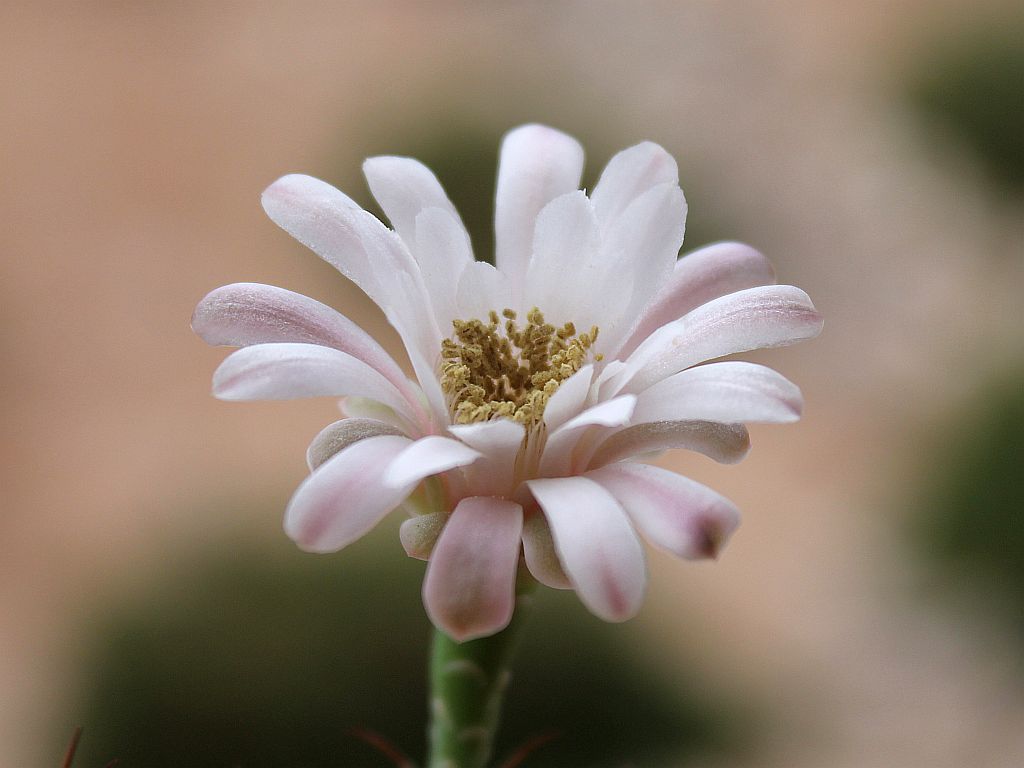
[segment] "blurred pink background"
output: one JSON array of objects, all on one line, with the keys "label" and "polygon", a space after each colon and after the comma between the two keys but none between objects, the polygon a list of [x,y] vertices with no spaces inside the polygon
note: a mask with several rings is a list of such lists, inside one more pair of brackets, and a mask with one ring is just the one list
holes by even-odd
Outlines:
[{"label": "blurred pink background", "polygon": [[197,496],[260,499],[280,510],[303,475],[305,444],[336,412],[330,401],[235,405],[209,396],[209,377],[224,353],[194,338],[187,323],[196,301],[219,284],[246,280],[277,284],[330,302],[396,344],[370,302],[265,219],[259,191],[284,172],[310,172],[366,197],[358,165],[370,153],[408,152],[422,125],[434,137],[456,119],[494,135],[526,121],[546,122],[576,135],[588,150],[591,175],[614,150],[649,138],[678,155],[694,230],[710,207],[726,229],[767,253],[783,281],[806,288],[827,320],[820,340],[757,356],[801,385],[808,404],[796,427],[753,429],[754,451],[744,464],[728,468],[679,454],[663,459],[738,502],[746,521],[719,562],[692,566],[652,555],[650,597],[640,618],[645,651],[781,712],[780,725],[745,764],[748,768],[1006,767],[1024,765],[1024,701],[1013,672],[1016,650],[996,632],[918,603],[911,588],[913,566],[896,541],[901,484],[918,465],[921,433],[974,393],[982,379],[1022,345],[1022,259],[978,258],[1024,251],[1021,209],[994,201],[975,168],[933,142],[894,92],[899,75],[934,31],[1010,7],[991,2],[708,2],[684,3],[7,3],[0,11],[0,348],[4,361],[0,554],[0,766],[57,764],[50,717],[77,674],[74,634],[97,602],[140,591],[189,545],[222,536],[281,537],[279,516],[187,514]]}]

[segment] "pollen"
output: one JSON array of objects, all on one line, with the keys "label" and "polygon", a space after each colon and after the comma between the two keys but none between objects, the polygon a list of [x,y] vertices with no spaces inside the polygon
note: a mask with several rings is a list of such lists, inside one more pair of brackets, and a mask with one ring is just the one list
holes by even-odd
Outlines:
[{"label": "pollen", "polygon": [[529,428],[541,423],[543,412],[550,398],[561,384],[585,365],[600,330],[595,325],[588,332],[578,333],[571,321],[558,328],[546,322],[542,312],[535,307],[527,314],[525,326],[518,324],[516,312],[507,308],[500,314],[491,310],[487,322],[478,319],[453,321],[454,336],[441,342],[441,386],[447,397],[453,423],[464,424],[485,421],[496,418],[509,418]]}]

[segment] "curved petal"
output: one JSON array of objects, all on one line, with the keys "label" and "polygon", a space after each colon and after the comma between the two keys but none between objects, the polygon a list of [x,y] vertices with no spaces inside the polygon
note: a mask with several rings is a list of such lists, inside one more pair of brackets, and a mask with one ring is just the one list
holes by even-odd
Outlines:
[{"label": "curved petal", "polygon": [[510,501],[489,497],[471,497],[461,501],[452,513],[432,552],[423,586],[424,603],[431,621],[458,642],[491,635],[506,627],[512,617],[515,600],[515,584],[523,522],[521,506]]},{"label": "curved petal", "polygon": [[307,450],[307,463],[311,471],[317,468],[329,459],[352,444],[368,438],[386,435],[404,435],[397,427],[378,420],[363,418],[347,418],[332,423],[319,432],[314,438]]},{"label": "curved petal", "polygon": [[601,223],[614,221],[636,198],[654,186],[668,182],[678,183],[678,169],[674,158],[661,147],[653,142],[643,142],[618,153],[609,161],[593,191],[592,199]]},{"label": "curved petal", "polygon": [[654,545],[682,558],[691,559],[715,558],[723,545],[740,523],[739,511],[732,502],[708,488],[687,478],[659,467],[626,462],[609,466],[587,473],[586,477],[596,481],[615,497],[647,540]]},{"label": "curved petal", "polygon": [[513,299],[518,303],[531,253],[537,215],[555,197],[579,189],[584,156],[582,147],[570,136],[545,126],[533,124],[520,127],[508,133],[503,140],[500,156],[495,205],[496,266],[512,281]]},{"label": "curved petal", "polygon": [[217,288],[199,302],[192,319],[192,329],[210,345],[243,346],[270,343],[308,343],[331,347],[346,353],[364,362],[382,374],[399,390],[414,409],[419,409],[419,401],[416,391],[393,358],[367,333],[348,318],[316,300],[278,287],[253,283],[238,283]]},{"label": "curved petal", "polygon": [[407,418],[411,418],[409,406],[393,385],[378,372],[365,363],[341,351],[312,344],[274,343],[245,347],[234,352],[225,359],[213,374],[213,394],[220,399],[234,401],[354,395],[371,398],[390,407]]},{"label": "curved petal", "polygon": [[540,473],[545,476],[557,476],[568,474],[572,469],[573,451],[588,427],[619,427],[628,423],[633,415],[636,399],[634,395],[624,395],[598,404],[577,415],[549,434],[540,464]]},{"label": "curved petal", "polygon": [[412,250],[416,242],[416,219],[419,213],[427,208],[439,208],[445,211],[461,224],[458,214],[433,172],[417,160],[408,157],[388,156],[377,156],[364,161],[363,170],[372,194],[387,216],[393,228]]},{"label": "curved petal", "polygon": [[558,388],[548,401],[543,414],[543,419],[549,433],[557,428],[578,414],[586,403],[593,377],[593,365],[588,364],[582,367],[574,374],[562,382]]},{"label": "curved petal", "polygon": [[483,455],[459,441],[439,436],[428,436],[416,441],[405,449],[393,460],[384,476],[384,484],[397,488],[418,483],[423,478],[474,462],[483,457]]},{"label": "curved petal", "polygon": [[542,585],[557,589],[572,589],[572,584],[563,569],[559,560],[549,525],[543,514],[533,514],[524,522],[523,535],[523,543],[524,559],[530,572]]},{"label": "curved petal", "polygon": [[634,425],[613,433],[599,446],[588,463],[589,467],[596,467],[643,454],[673,449],[683,449],[695,451],[721,463],[729,464],[741,461],[749,451],[750,441],[747,429],[741,424],[726,424],[703,421],[662,421]]},{"label": "curved petal", "polygon": [[642,548],[624,512],[615,499],[600,485],[584,477],[528,480],[530,489],[547,518],[562,565],[582,601],[594,614],[607,621],[620,622],[632,617],[639,609],[645,591],[646,571]]},{"label": "curved petal", "polygon": [[506,496],[512,492],[517,458],[526,435],[524,426],[507,419],[497,419],[489,421],[449,427],[449,433],[486,456],[465,471],[466,481],[473,494]]},{"label": "curved petal", "polygon": [[746,422],[789,423],[799,419],[803,402],[799,388],[774,370],[752,363],[732,361],[704,365],[688,369],[660,381],[639,394],[633,416],[633,423],[669,421],[713,421],[728,424]]},{"label": "curved petal", "polygon": [[411,442],[406,438],[395,436],[379,436],[357,442],[328,460],[301,484],[290,501],[285,514],[284,526],[287,533],[303,550],[322,553],[336,551],[358,539],[370,530],[393,509],[399,505],[411,488],[395,489],[383,484],[382,476],[390,461]]},{"label": "curved petal", "polygon": [[616,354],[620,358],[626,357],[649,335],[663,325],[677,319],[711,300],[748,288],[776,284],[775,273],[770,263],[761,253],[746,245],[735,242],[724,242],[710,245],[683,256],[676,263],[671,277],[661,288],[651,303],[646,307],[628,339]]},{"label": "curved petal", "polygon": [[727,355],[755,349],[783,346],[815,337],[820,333],[823,321],[805,292],[792,285],[757,287],[739,291],[709,302],[655,331],[628,358],[625,366],[618,374],[607,381],[602,389],[602,396],[623,391],[638,392],[661,380],[695,364]]}]

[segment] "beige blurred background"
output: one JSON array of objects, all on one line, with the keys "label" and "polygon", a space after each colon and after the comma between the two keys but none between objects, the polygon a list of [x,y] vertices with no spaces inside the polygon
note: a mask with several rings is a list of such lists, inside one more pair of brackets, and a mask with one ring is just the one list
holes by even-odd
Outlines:
[{"label": "beige blurred background", "polygon": [[758,356],[800,384],[808,401],[804,420],[794,428],[756,428],[750,459],[735,468],[677,455],[664,461],[721,490],[744,509],[745,523],[719,562],[693,566],[653,556],[650,598],[637,622],[642,649],[774,711],[776,725],[742,764],[751,768],[1011,768],[1024,764],[1024,705],[1017,647],[996,629],[915,599],[913,564],[897,534],[905,480],[920,467],[922,438],[1022,348],[1023,208],[989,187],[977,167],[915,118],[900,95],[900,81],[933,35],[1011,8],[995,2],[708,2],[423,3],[5,3],[0,10],[0,348],[3,357],[0,546],[0,766],[56,765],[63,745],[50,742],[61,698],[77,679],[76,636],[96,605],[140,592],[193,545],[228,536],[279,537],[280,518],[227,504],[223,515],[208,515],[194,498],[262,499],[264,509],[281,509],[304,473],[304,445],[336,413],[330,401],[229,405],[209,397],[209,378],[223,354],[193,337],[187,323],[196,301],[219,284],[247,280],[276,284],[321,298],[384,334],[382,321],[365,299],[270,223],[259,208],[259,191],[283,172],[307,171],[366,197],[357,169],[366,154],[414,151],[419,135],[472,124],[494,140],[484,164],[494,163],[500,132],[525,121],[545,122],[575,134],[589,151],[590,175],[617,149],[644,139],[660,141],[680,158],[692,229],[747,240],[773,258],[781,280],[806,288],[827,320],[820,340]]}]

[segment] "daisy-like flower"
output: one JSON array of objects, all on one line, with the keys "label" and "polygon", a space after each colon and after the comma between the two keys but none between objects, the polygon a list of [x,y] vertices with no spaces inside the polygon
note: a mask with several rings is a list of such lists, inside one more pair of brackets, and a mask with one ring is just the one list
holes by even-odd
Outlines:
[{"label": "daisy-like flower", "polygon": [[428,561],[422,596],[432,622],[458,641],[486,636],[505,628],[512,616],[517,569],[521,560],[541,584],[574,590],[589,610],[608,621],[633,617],[642,602],[647,576],[639,534],[654,546],[686,559],[714,557],[740,520],[734,504],[702,484],[640,461],[668,448],[692,449],[722,463],[738,462],[750,448],[745,422],[789,422],[798,420],[803,402],[798,387],[765,366],[735,361],[706,363],[737,352],[790,344],[818,335],[823,322],[803,290],[778,284],[763,255],[741,243],[716,243],[678,259],[687,210],[674,159],[655,143],[642,143],[613,156],[590,196],[579,189],[584,151],[573,138],[545,126],[527,125],[509,132],[501,148],[495,212],[496,266],[474,260],[466,228],[432,172],[412,158],[376,156],[363,165],[370,189],[391,222],[391,229],[335,188],[308,176],[286,175],[264,191],[263,205],[271,219],[358,285],[382,309],[404,343],[416,380],[412,381],[378,343],[352,321],[313,299],[271,286],[239,283],[215,290],[201,301],[192,320],[195,331],[210,344],[239,346],[214,373],[214,395],[225,400],[343,397],[343,417],[316,436],[307,452],[311,474],[294,493],[285,515],[285,530],[304,550],[334,552],[364,535],[396,507],[410,513],[399,534],[407,554]]}]

